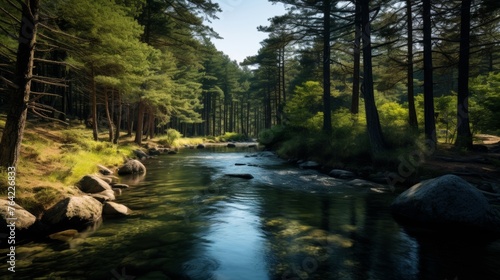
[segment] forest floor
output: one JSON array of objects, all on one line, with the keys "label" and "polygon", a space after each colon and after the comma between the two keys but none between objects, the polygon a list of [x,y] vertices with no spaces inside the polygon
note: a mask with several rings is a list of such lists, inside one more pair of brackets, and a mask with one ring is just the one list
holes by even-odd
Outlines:
[{"label": "forest floor", "polygon": [[441,144],[437,151],[422,164],[422,172],[427,175],[435,176],[445,174],[455,174],[478,186],[487,183],[493,183],[500,187],[500,137],[498,136],[483,134],[477,134],[474,143],[488,148],[488,152],[473,151],[469,152],[461,151],[457,151],[451,144]]}]

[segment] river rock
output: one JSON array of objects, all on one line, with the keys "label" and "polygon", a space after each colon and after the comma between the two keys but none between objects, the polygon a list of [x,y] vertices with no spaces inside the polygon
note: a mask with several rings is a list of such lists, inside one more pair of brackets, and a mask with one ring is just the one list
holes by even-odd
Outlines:
[{"label": "river rock", "polygon": [[122,195],[122,189],[120,188],[113,188],[113,191],[115,196],[119,196]]},{"label": "river rock", "polygon": [[122,166],[118,169],[118,174],[120,175],[139,174],[147,172],[145,167],[140,161],[136,160],[129,160]]},{"label": "river rock", "polygon": [[102,204],[97,200],[87,195],[81,196],[74,196],[66,198],[60,201],[44,213],[42,220],[43,223],[50,226],[53,231],[60,231],[68,229],[82,230],[100,221],[102,214]]},{"label": "river rock", "polygon": [[111,190],[111,186],[106,182],[102,179],[94,175],[86,175],[76,184],[79,189],[83,192],[88,193],[99,193],[107,190]]},{"label": "river rock", "polygon": [[139,149],[137,149],[133,151],[134,153],[137,157],[137,158],[141,159],[144,159],[149,158],[148,154],[147,154],[143,151]]},{"label": "river rock", "polygon": [[112,171],[108,168],[102,165],[98,164],[97,166],[99,171],[102,175],[112,175],[113,173],[113,171]]},{"label": "river rock", "polygon": [[93,195],[105,197],[109,198],[105,201],[114,200],[116,199],[114,190],[112,189],[110,190],[106,190],[102,192],[94,194],[91,195]]},{"label": "river rock", "polygon": [[201,144],[199,144],[195,147],[198,149],[204,149],[205,147],[205,145]]},{"label": "river rock", "polygon": [[148,154],[151,156],[156,156],[161,155],[162,152],[157,148],[151,148],[148,150]]},{"label": "river rock", "polygon": [[329,176],[332,177],[340,179],[351,179],[355,177],[354,173],[349,171],[338,169],[334,169],[329,172]]},{"label": "river rock", "polygon": [[236,148],[236,144],[232,143],[228,143],[227,146],[229,148]]},{"label": "river rock", "polygon": [[121,184],[117,183],[118,184],[113,184],[112,187],[115,188],[121,189],[125,189],[129,188],[129,185],[125,184]]},{"label": "river rock", "polygon": [[420,226],[436,229],[452,231],[458,229],[460,233],[466,230],[470,230],[481,233],[495,231],[500,233],[500,219],[497,212],[491,206],[483,194],[466,181],[455,175],[446,175],[419,183],[404,192],[395,199],[391,206],[391,210],[397,221],[415,223]]},{"label": "river rock", "polygon": [[66,230],[59,232],[54,233],[49,235],[49,238],[53,240],[57,240],[65,242],[68,242],[75,238],[77,235],[78,237],[78,231],[73,229],[68,229],[70,230]]},{"label": "river rock", "polygon": [[113,182],[113,178],[109,177],[99,177],[100,179],[111,185]]},{"label": "river rock", "polygon": [[[10,210],[12,210],[13,217],[17,219],[15,222],[15,226],[16,230],[25,230],[31,227],[36,222],[36,217],[22,207],[17,204],[11,205],[12,204],[10,200],[0,199],[0,226],[3,232],[10,223],[11,221],[6,219],[12,218]],[[7,230],[4,231],[7,232]]]},{"label": "river rock", "polygon": [[103,215],[113,217],[125,216],[130,214],[131,210],[127,207],[124,205],[112,202],[106,202],[103,207]]},{"label": "river rock", "polygon": [[354,179],[352,180],[347,182],[346,184],[356,187],[369,188],[384,188],[382,185],[372,182],[361,179]]},{"label": "river rock", "polygon": [[322,166],[320,164],[314,161],[305,161],[307,162],[300,163],[299,166],[300,168],[305,169],[318,169]]},{"label": "river rock", "polygon": [[253,175],[249,174],[225,174],[225,176],[230,177],[246,179],[253,179],[254,177]]}]

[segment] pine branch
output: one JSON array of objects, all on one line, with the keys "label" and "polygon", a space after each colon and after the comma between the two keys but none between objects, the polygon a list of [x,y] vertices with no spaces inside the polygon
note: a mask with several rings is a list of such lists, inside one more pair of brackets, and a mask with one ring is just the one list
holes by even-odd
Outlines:
[{"label": "pine branch", "polygon": [[0,11],[1,11],[9,17],[18,23],[21,23],[19,19],[11,14],[2,7],[0,7]]},{"label": "pine branch", "polygon": [[61,65],[66,66],[71,66],[71,64],[61,61],[48,60],[40,58],[34,58],[34,61],[46,63],[53,64]]},{"label": "pine branch", "polygon": [[[38,112],[36,108],[32,107],[29,106],[29,107],[31,110],[31,112],[40,117],[44,119],[45,119],[62,123],[62,124],[69,125],[68,123],[59,119],[53,118],[46,115],[42,113]],[[50,113],[54,112],[52,111],[42,109],[37,109],[39,110]]]},{"label": "pine branch", "polygon": [[19,88],[18,85],[17,85],[13,82],[9,80],[3,76],[0,76],[0,80],[2,80],[9,86],[15,89],[18,89]]}]

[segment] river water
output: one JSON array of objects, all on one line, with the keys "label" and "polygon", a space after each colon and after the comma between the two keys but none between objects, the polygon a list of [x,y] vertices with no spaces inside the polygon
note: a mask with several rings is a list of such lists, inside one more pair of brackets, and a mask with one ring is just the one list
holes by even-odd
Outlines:
[{"label": "river water", "polygon": [[[215,148],[202,150],[183,150],[177,155],[162,156],[147,161],[148,175],[138,178],[127,178],[124,182],[133,183],[134,187],[124,190],[117,202],[124,204],[134,211],[131,216],[121,219],[105,219],[98,229],[66,243],[53,242],[33,243],[17,246],[16,274],[8,272],[4,260],[0,265],[2,279],[198,279],[202,280],[331,279],[500,279],[500,241],[485,246],[468,245],[467,240],[450,242],[417,239],[407,234],[391,217],[388,207],[397,194],[391,192],[381,193],[365,188],[347,186],[344,181],[331,178],[313,171],[300,169],[266,153],[247,148],[232,149]],[[249,180],[223,176],[230,173],[250,173],[256,178]],[[0,250],[2,258],[7,251]]]}]

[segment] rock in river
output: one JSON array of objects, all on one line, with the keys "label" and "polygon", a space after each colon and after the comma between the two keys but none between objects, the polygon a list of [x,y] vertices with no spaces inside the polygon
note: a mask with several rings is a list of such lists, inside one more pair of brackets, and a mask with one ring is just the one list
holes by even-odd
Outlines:
[{"label": "rock in river", "polygon": [[140,161],[136,160],[129,160],[122,166],[118,169],[118,174],[120,175],[139,174],[146,173],[146,169],[145,167]]},{"label": "rock in river", "polygon": [[253,175],[249,174],[225,174],[225,176],[230,177],[238,178],[247,179],[252,179],[254,178]]},{"label": "rock in river", "polygon": [[124,205],[112,202],[106,202],[103,207],[103,215],[113,217],[117,217],[129,215],[132,212],[129,208]]},{"label": "rock in river", "polygon": [[3,233],[10,222],[10,221],[6,219],[12,218],[10,212],[12,209],[12,213],[17,220],[15,220],[15,226],[16,230],[24,230],[29,228],[36,222],[36,217],[30,213],[20,206],[12,203],[8,200],[0,199],[0,225]]},{"label": "rock in river", "polygon": [[89,196],[86,195],[82,196],[74,196],[66,198],[62,200],[45,212],[42,218],[42,222],[47,225],[51,226],[52,230],[59,231],[70,229],[82,230],[98,222],[102,216],[102,204],[97,200]]},{"label": "rock in river", "polygon": [[87,193],[99,193],[107,190],[111,190],[112,189],[110,185],[102,179],[94,175],[86,175],[76,184],[81,191]]},{"label": "rock in river", "polygon": [[445,175],[440,177],[419,183],[404,192],[395,199],[391,206],[391,210],[396,219],[403,223],[410,223],[421,227],[441,230],[458,232],[467,231],[484,233],[489,232],[500,232],[500,219],[496,210],[492,208],[488,201],[483,194],[466,181],[455,175]]},{"label": "rock in river", "polygon": [[334,169],[329,172],[329,176],[336,178],[343,179],[351,179],[355,177],[354,173],[349,171],[338,169]]}]

